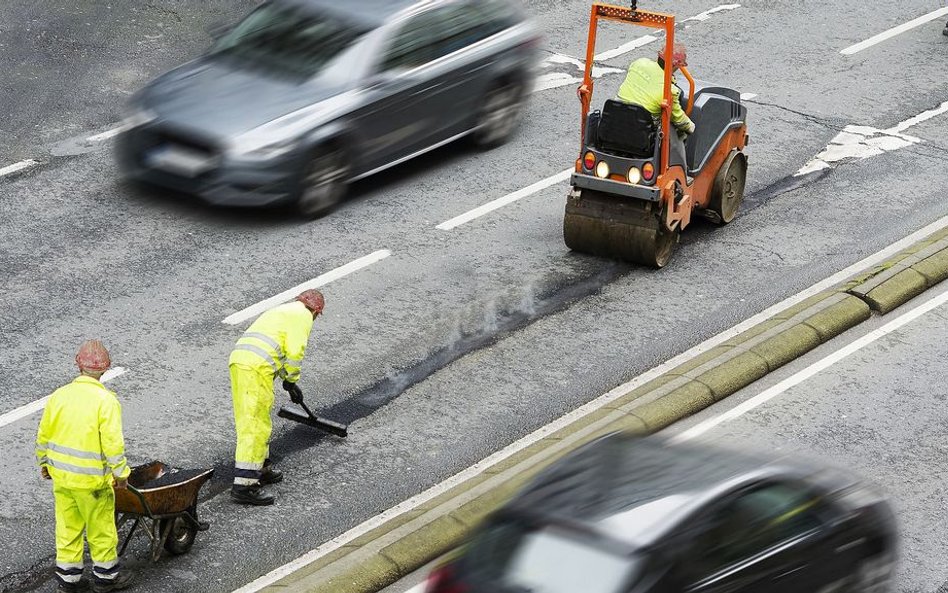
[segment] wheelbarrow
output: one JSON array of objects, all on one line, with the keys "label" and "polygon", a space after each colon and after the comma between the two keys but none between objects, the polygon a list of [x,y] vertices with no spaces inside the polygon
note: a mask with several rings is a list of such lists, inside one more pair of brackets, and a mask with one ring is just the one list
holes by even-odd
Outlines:
[{"label": "wheelbarrow", "polygon": [[118,553],[122,556],[136,531],[140,525],[149,538],[151,558],[156,563],[164,550],[176,556],[186,553],[192,548],[197,532],[208,530],[208,523],[200,521],[197,516],[197,501],[199,492],[204,483],[212,477],[214,470],[175,470],[158,461],[132,468],[127,489],[116,489],[116,503],[117,525],[119,529],[129,521],[134,521]]}]

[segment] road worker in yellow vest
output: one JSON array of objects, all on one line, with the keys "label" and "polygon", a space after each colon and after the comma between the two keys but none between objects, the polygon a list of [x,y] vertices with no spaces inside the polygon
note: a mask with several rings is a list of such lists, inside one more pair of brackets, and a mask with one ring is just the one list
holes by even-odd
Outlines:
[{"label": "road worker in yellow vest", "polygon": [[99,340],[91,340],[82,344],[75,359],[81,375],[50,395],[37,432],[36,454],[42,477],[53,481],[56,527],[56,578],[61,592],[81,591],[87,587],[88,581],[83,578],[83,531],[87,540],[93,565],[92,585],[95,592],[100,593],[124,589],[131,585],[132,573],[120,569],[117,553],[118,538],[115,520],[115,489],[126,488],[130,471],[125,457],[120,404],[114,392],[105,388],[100,379],[111,364],[109,353]]},{"label": "road worker in yellow vest", "polygon": [[[619,101],[642,106],[651,113],[658,125],[661,115],[661,106],[664,99],[664,79],[666,67],[671,67],[673,76],[681,67],[687,67],[687,51],[684,44],[674,44],[671,66],[664,63],[664,52],[660,50],[656,59],[640,58],[630,64],[627,75],[616,96]],[[674,82],[671,87],[672,100],[670,121],[676,132],[672,134],[670,150],[672,164],[682,164],[687,171],[686,155],[684,143],[689,135],[695,131],[695,124],[683,110],[680,100],[681,90]]]},{"label": "road worker in yellow vest", "polygon": [[230,356],[229,362],[237,440],[235,458],[235,475],[231,493],[232,498],[236,503],[254,505],[269,505],[274,503],[273,496],[262,492],[261,486],[281,482],[283,473],[273,468],[269,459],[269,442],[271,434],[271,411],[274,401],[274,379],[279,377],[294,403],[302,402],[302,393],[297,384],[300,377],[300,369],[315,318],[321,314],[325,303],[323,295],[318,290],[306,290],[294,301],[271,309],[259,316],[237,342]]}]

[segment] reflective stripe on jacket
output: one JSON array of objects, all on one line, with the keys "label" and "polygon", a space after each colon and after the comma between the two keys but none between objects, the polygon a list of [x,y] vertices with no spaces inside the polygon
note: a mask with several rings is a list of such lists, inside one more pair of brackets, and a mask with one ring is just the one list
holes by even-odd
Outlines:
[{"label": "reflective stripe on jacket", "polygon": [[299,381],[300,369],[314,321],[312,313],[302,302],[295,301],[271,309],[260,315],[236,343],[229,359],[229,364],[239,364],[248,366],[270,376],[277,375],[293,383]]},{"label": "reflective stripe on jacket", "polygon": [[[626,78],[620,87],[617,99],[624,102],[640,105],[650,112],[656,119],[661,117],[661,105],[664,94],[664,69],[654,60],[647,58],[641,58],[630,63]],[[690,132],[694,130],[694,124],[684,112],[680,103],[681,90],[672,83],[672,103],[671,124],[677,128]]]},{"label": "reflective stripe on jacket", "polygon": [[54,392],[47,403],[37,432],[36,453],[38,465],[46,466],[55,483],[62,487],[78,489],[100,489],[111,484],[113,478],[126,478],[130,472],[125,456],[120,404],[116,396],[99,381],[89,376],[81,376]]}]

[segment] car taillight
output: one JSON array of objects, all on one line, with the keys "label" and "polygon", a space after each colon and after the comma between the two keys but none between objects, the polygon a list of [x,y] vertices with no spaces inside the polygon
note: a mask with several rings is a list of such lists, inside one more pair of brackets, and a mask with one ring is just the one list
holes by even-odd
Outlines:
[{"label": "car taillight", "polygon": [[595,166],[596,160],[595,154],[591,152],[587,152],[584,156],[583,160],[584,168],[589,171],[593,170]]},{"label": "car taillight", "polygon": [[447,564],[434,570],[427,578],[425,589],[425,593],[467,593],[469,588],[456,580],[455,570],[453,564]]},{"label": "car taillight", "polygon": [[650,181],[653,179],[654,173],[654,167],[652,163],[647,162],[642,166],[641,173],[642,171],[642,176],[645,180]]}]

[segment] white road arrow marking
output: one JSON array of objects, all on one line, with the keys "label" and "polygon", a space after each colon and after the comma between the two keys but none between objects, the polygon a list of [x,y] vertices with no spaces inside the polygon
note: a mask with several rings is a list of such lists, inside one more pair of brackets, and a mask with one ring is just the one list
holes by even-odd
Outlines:
[{"label": "white road arrow marking", "polygon": [[798,171],[794,176],[799,176],[834,167],[837,163],[864,159],[900,149],[924,142],[919,138],[904,134],[905,130],[939,115],[948,112],[948,101],[944,101],[940,106],[917,115],[887,129],[878,129],[867,126],[849,125],[832,139],[826,147]]}]

